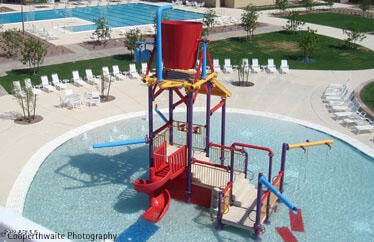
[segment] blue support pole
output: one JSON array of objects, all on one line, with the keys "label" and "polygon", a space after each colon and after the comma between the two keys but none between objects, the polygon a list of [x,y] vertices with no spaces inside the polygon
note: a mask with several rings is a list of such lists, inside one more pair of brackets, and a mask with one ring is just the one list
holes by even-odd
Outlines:
[{"label": "blue support pole", "polygon": [[156,113],[161,117],[161,120],[162,118],[164,122],[167,123],[168,121],[168,120],[161,112],[156,105],[155,109]]},{"label": "blue support pole", "polygon": [[263,184],[272,192],[290,209],[296,214],[297,214],[298,210],[293,204],[292,202],[291,202],[281,193],[270,183],[267,180],[264,176],[261,176],[260,178],[260,182]]},{"label": "blue support pole", "polygon": [[207,60],[207,46],[206,39],[203,39],[202,44],[203,57],[202,64],[201,78],[206,78],[207,76],[206,70]]},{"label": "blue support pole", "polygon": [[157,9],[156,18],[156,65],[157,81],[160,82],[163,80],[162,71],[163,66],[162,63],[162,34],[161,29],[162,29],[161,25],[162,17],[162,11],[165,10],[171,9],[174,7],[171,5],[165,5],[163,6],[162,6]]},{"label": "blue support pole", "polygon": [[110,142],[105,143],[95,144],[93,146],[94,149],[103,148],[115,147],[127,145],[138,144],[143,143],[147,143],[147,139],[145,138],[141,139],[127,140],[122,141]]}]

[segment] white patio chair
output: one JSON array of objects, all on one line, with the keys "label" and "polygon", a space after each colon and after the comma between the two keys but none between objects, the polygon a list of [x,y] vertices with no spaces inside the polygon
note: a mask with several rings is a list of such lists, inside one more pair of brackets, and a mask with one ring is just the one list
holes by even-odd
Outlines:
[{"label": "white patio chair", "polygon": [[282,59],[281,62],[280,69],[280,73],[287,73],[289,72],[289,68],[288,61],[286,59]]},{"label": "white patio chair", "polygon": [[360,134],[361,132],[365,132],[369,131],[370,132],[374,130],[374,125],[372,124],[368,124],[364,125],[355,125],[353,128],[353,130],[357,133],[355,134]]},{"label": "white patio chair", "polygon": [[98,92],[86,92],[85,95],[85,101],[88,106],[97,105],[101,104],[100,103],[100,93]]},{"label": "white patio chair", "polygon": [[112,73],[114,77],[118,80],[125,80],[125,75],[123,75],[123,73],[119,70],[119,66],[117,65],[113,65],[112,68],[113,69],[113,73]]},{"label": "white patio chair", "polygon": [[46,75],[42,75],[44,76],[41,76],[41,86],[44,91],[48,92],[52,92],[57,89],[54,86],[50,85],[48,78]]},{"label": "white patio chair", "polygon": [[72,80],[74,85],[79,86],[83,86],[85,83],[81,77],[80,76],[78,71],[77,70],[73,70],[75,71],[72,71],[72,76],[73,76]]},{"label": "white patio chair", "polygon": [[[141,75],[145,76],[148,66],[149,65],[145,62],[142,62],[141,65]],[[149,76],[153,75],[153,74],[150,70],[148,73]]]},{"label": "white patio chair", "polygon": [[257,58],[252,58],[252,64],[251,66],[252,72],[257,73],[261,71],[261,66],[260,68],[259,62]]},{"label": "white patio chair", "polygon": [[114,77],[110,74],[109,68],[107,66],[103,66],[102,68],[102,72],[104,79],[104,80],[108,81],[112,81],[116,78],[112,78]]},{"label": "white patio chair", "polygon": [[94,76],[92,70],[93,69],[85,69],[86,77],[86,79],[87,83],[91,84],[96,85],[100,83],[100,79]]},{"label": "white patio chair", "polygon": [[35,95],[39,95],[41,92],[41,90],[37,88],[36,88],[33,86],[30,78],[26,78],[24,81],[25,87],[26,89],[31,90],[31,92]]},{"label": "white patio chair", "polygon": [[231,60],[229,58],[225,58],[227,59],[224,59],[224,65],[223,69],[224,73],[231,73],[233,72],[233,68],[231,64]]},{"label": "white patio chair", "polygon": [[52,79],[52,84],[57,88],[55,89],[62,90],[66,88],[66,85],[60,81],[60,80],[57,73],[54,73],[51,75]]},{"label": "white patio chair", "polygon": [[136,66],[134,63],[130,63],[129,66],[129,74],[130,78],[134,79],[139,78],[140,78],[140,76],[137,71]]},{"label": "white patio chair", "polygon": [[270,58],[269,57],[268,62],[266,68],[267,69],[269,73],[273,73],[276,72],[276,67],[274,61],[274,59]]},{"label": "white patio chair", "polygon": [[23,91],[20,83],[17,79],[16,81],[13,81],[13,92],[15,96],[25,97],[26,95],[24,91]]},{"label": "white patio chair", "polygon": [[213,67],[215,72],[222,72],[221,67],[219,63],[219,59],[213,59]]},{"label": "white patio chair", "polygon": [[244,71],[249,71],[250,67],[248,58],[243,58],[242,61],[242,66],[244,69]]}]

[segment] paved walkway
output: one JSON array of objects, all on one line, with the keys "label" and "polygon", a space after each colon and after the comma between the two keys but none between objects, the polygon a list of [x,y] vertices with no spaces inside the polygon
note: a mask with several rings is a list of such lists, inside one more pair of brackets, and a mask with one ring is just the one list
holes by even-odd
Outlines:
[{"label": "paved walkway", "polygon": [[[0,204],[5,205],[10,191],[18,176],[33,154],[54,139],[73,129],[94,121],[125,113],[138,112],[145,112],[147,108],[147,88],[139,80],[128,80],[120,82],[115,82],[111,90],[116,99],[112,102],[102,103],[96,107],[84,107],[72,110],[58,108],[60,92],[42,93],[38,99],[38,113],[42,115],[44,119],[42,122],[26,126],[14,124],[13,118],[21,113],[20,107],[11,95],[0,96],[0,139],[3,143],[0,147],[0,162],[2,169],[2,173],[0,177]],[[364,148],[372,156],[374,152],[373,134],[367,134],[356,135],[348,128],[344,127],[338,122],[334,120],[321,101],[320,96],[324,88],[331,83],[344,83],[348,80],[351,87],[355,88],[374,77],[374,69],[355,71],[308,71],[291,69],[290,73],[286,75],[261,73],[251,76],[255,86],[248,88],[243,88],[232,86],[229,81],[237,78],[237,74],[221,75],[219,79],[232,91],[233,95],[228,101],[228,107],[265,112],[271,115],[284,115],[325,127],[333,131]],[[102,55],[118,54],[118,49],[111,49],[104,52],[85,52],[70,54],[54,58],[47,58],[46,63],[57,63]],[[272,18],[263,13],[260,17],[260,22],[270,23],[271,28],[276,29],[282,25],[279,19]],[[68,85],[77,93],[82,93],[95,89],[89,85],[80,88]],[[166,100],[160,100],[159,107],[166,107]],[[319,31],[326,31],[325,27],[317,26]],[[371,46],[374,42],[369,42],[364,45]],[[0,66],[1,71],[5,68],[5,64]],[[235,9],[232,14],[238,16]],[[339,30],[332,30],[337,34]],[[230,34],[244,34],[239,32]]]}]

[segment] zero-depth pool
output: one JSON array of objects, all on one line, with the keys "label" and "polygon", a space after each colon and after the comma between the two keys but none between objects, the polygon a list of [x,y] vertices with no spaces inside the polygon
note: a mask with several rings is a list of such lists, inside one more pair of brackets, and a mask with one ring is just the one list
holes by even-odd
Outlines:
[{"label": "zero-depth pool", "polygon": [[[147,132],[147,122],[143,115],[106,125],[83,133],[62,144],[50,154],[40,167],[29,189],[23,211],[24,216],[57,232],[66,234],[73,232],[77,235],[82,234],[121,234],[121,241],[249,241],[249,232],[226,226],[223,231],[215,231],[214,224],[210,219],[210,210],[173,200],[164,218],[157,225],[142,221],[141,216],[148,207],[148,197],[133,190],[132,183],[135,179],[146,178],[148,170],[148,158],[147,145],[136,145],[96,150],[92,150],[92,144],[118,140],[143,138]],[[335,139],[331,151],[327,146],[311,147],[305,153],[302,149],[290,150],[287,155],[284,195],[302,210],[305,232],[293,232],[298,241],[370,241],[374,235],[374,183],[372,177],[374,170],[373,157],[369,157],[347,143],[320,131],[291,122],[258,116],[228,112],[226,126],[226,144],[236,141],[269,147],[276,153],[273,162],[273,175],[279,170],[281,146],[283,142],[292,144],[310,140]],[[274,227],[290,226],[288,211],[285,205],[279,203],[277,212],[270,217],[271,224],[265,226],[266,232],[262,237],[264,241],[282,241]],[[267,171],[268,159],[265,152],[249,150],[249,179],[256,184],[258,171]],[[212,130],[219,130],[220,117],[213,115]],[[204,113],[194,113],[195,124],[204,119]],[[155,115],[156,126],[162,124],[162,120]],[[211,140],[218,143],[218,136],[213,133]],[[176,117],[185,115],[177,112]]]},{"label": "zero-depth pool", "polygon": [[[120,27],[141,25],[148,24],[152,24],[154,21],[154,17],[158,6],[140,3],[131,3],[127,4],[123,4],[99,6],[82,7],[58,9],[35,11],[30,11],[24,12],[24,22],[32,21],[47,20],[73,17],[82,19],[90,22],[89,24],[65,27],[65,29],[74,32],[94,30],[97,27],[91,22],[99,17],[104,17],[108,22],[109,26],[113,28]],[[203,14],[179,9],[171,9],[163,13],[163,18],[171,20],[194,20],[203,18]],[[20,12],[14,13],[0,14],[0,24],[17,23],[22,21],[22,16]]]}]

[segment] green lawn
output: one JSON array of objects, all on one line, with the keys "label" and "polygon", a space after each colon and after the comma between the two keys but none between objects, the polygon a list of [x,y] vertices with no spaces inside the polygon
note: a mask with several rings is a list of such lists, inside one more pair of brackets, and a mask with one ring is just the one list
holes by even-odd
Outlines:
[{"label": "green lawn", "polygon": [[306,14],[302,15],[303,18],[305,22],[334,27],[344,29],[352,23],[357,23],[359,28],[361,32],[373,32],[374,30],[374,19],[366,18],[358,16],[341,14],[335,13],[309,13],[311,14]]},{"label": "green lawn", "polygon": [[261,64],[267,64],[267,58],[273,58],[278,67],[281,59],[287,59],[291,69],[338,70],[348,70],[369,69],[374,67],[374,52],[361,46],[356,50],[348,50],[343,48],[344,41],[324,36],[319,35],[319,42],[314,52],[313,57],[317,61],[314,63],[304,63],[299,60],[303,55],[302,51],[298,46],[297,39],[300,38],[300,34],[290,34],[283,32],[278,32],[256,35],[251,43],[246,41],[245,37],[241,38],[232,38],[224,40],[212,42],[209,46],[211,58],[219,58],[222,65],[224,58],[231,58],[232,64],[240,64],[243,58],[258,58]]},{"label": "green lawn", "polygon": [[363,88],[360,94],[361,98],[361,99],[368,107],[369,108],[374,111],[374,82],[371,82]]},{"label": "green lawn", "polygon": [[89,60],[85,60],[67,63],[45,66],[41,66],[37,74],[30,76],[30,72],[29,69],[25,69],[15,70],[7,72],[7,76],[0,77],[0,83],[10,94],[13,87],[12,80],[20,80],[23,86],[23,79],[30,77],[34,85],[40,84],[40,75],[47,75],[51,82],[51,74],[56,72],[61,80],[66,79],[72,79],[72,70],[78,70],[82,78],[86,77],[85,76],[85,69],[91,68],[94,75],[100,75],[102,72],[102,67],[107,66],[112,70],[112,65],[119,65],[120,71],[128,71],[131,60],[130,55],[117,55],[113,56],[101,58]]},{"label": "green lawn", "polygon": [[[233,65],[237,65],[241,63],[242,58],[247,58],[250,60],[258,57],[260,64],[266,64],[268,58],[273,58],[278,67],[281,59],[287,59],[291,69],[337,70],[346,70],[369,69],[374,67],[374,56],[373,51],[360,47],[356,50],[347,50],[342,47],[344,41],[324,36],[319,36],[319,42],[314,53],[315,63],[305,63],[298,61],[302,56],[302,52],[299,48],[296,39],[299,38],[299,34],[289,34],[285,32],[275,32],[255,36],[251,42],[246,41],[245,37],[241,38],[233,38],[211,42],[209,46],[209,50],[211,57],[220,59],[221,66],[226,58],[230,58]],[[90,60],[86,60],[69,63],[54,65],[40,67],[39,73],[31,77],[34,84],[40,84],[40,75],[48,75],[49,79],[52,73],[58,73],[60,79],[71,79],[73,70],[78,70],[81,76],[85,77],[84,70],[88,68],[92,69],[95,75],[101,74],[101,70],[102,66],[111,66],[117,63],[122,71],[128,70],[128,64],[132,61],[129,55],[117,55],[114,56]],[[8,71],[6,76],[0,78],[0,84],[11,94],[13,80],[20,80],[22,84],[25,78],[29,77],[30,73],[28,69]]]}]

